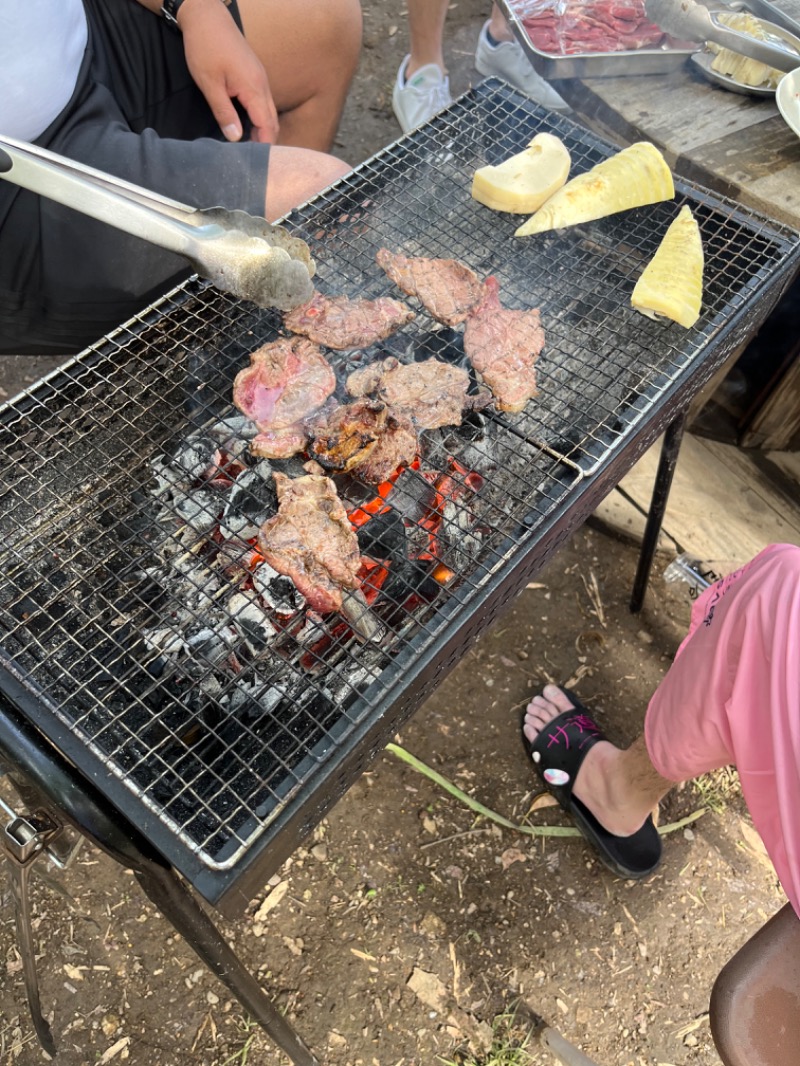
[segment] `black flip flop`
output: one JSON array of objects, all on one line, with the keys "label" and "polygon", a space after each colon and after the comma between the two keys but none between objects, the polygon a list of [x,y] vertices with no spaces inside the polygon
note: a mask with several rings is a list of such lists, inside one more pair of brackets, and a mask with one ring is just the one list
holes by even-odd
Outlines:
[{"label": "black flip flop", "polygon": [[523,734],[523,740],[536,772],[546,788],[557,800],[562,809],[569,814],[584,837],[597,851],[603,864],[618,876],[628,879],[641,879],[654,872],[661,860],[662,850],[661,839],[650,816],[639,830],[630,836],[615,836],[606,830],[579,799],[572,795],[573,782],[588,751],[600,740],[606,739],[585,706],[570,690],[560,689],[573,704],[573,708],[552,720],[539,734],[532,745]]}]

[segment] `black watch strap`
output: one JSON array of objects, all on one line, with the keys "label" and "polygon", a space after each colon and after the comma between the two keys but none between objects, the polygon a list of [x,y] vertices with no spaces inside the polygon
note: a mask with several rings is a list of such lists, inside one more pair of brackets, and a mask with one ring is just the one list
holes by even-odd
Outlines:
[{"label": "black watch strap", "polygon": [[162,0],[161,14],[171,28],[180,33],[180,28],[177,21],[177,13],[184,0]]}]

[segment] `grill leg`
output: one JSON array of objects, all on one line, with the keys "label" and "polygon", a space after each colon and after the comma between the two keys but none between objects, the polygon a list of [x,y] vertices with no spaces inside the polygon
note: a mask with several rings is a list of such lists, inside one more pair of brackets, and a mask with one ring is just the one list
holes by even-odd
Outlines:
[{"label": "grill leg", "polygon": [[661,529],[687,418],[686,411],[667,426],[664,437],[635,577],[630,604],[630,612],[637,613],[641,610]]},{"label": "grill leg", "polygon": [[12,768],[12,780],[25,801],[37,806],[37,791],[80,832],[123,866],[133,870],[143,890],[204,963],[226,986],[238,1001],[297,1066],[319,1066],[318,1062],[290,1025],[269,999],[178,876],[133,825],[111,807],[86,779],[0,694],[0,760]]},{"label": "grill leg", "polygon": [[145,863],[135,867],[135,875],[145,893],[197,954],[205,965],[222,981],[237,1000],[297,1066],[319,1066],[318,1061],[288,1022],[269,999],[195,899],[172,870],[155,864]]}]

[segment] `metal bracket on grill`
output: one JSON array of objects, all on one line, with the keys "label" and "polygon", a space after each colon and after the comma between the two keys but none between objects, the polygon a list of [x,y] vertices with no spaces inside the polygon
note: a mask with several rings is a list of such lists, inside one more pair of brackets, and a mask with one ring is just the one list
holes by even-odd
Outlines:
[{"label": "metal bracket on grill", "polygon": [[37,811],[25,817],[16,815],[5,825],[0,843],[8,867],[11,888],[14,900],[17,941],[22,960],[24,979],[31,1018],[41,1045],[49,1055],[56,1056],[56,1047],[50,1028],[41,1011],[31,918],[29,882],[32,865],[50,843],[60,835],[64,826],[54,821],[45,811]]}]

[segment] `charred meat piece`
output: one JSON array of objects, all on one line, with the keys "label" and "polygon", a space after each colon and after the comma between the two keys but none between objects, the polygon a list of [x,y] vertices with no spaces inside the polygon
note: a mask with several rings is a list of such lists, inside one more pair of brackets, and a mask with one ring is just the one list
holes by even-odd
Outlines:
[{"label": "charred meat piece", "polygon": [[464,333],[464,347],[473,367],[480,375],[493,394],[497,408],[503,411],[516,412],[522,411],[527,401],[537,393],[535,362],[543,347],[545,338],[538,309],[524,311],[504,309],[499,301],[499,285],[496,278],[490,276],[484,284],[484,294],[480,303],[469,315]]},{"label": "charred meat piece", "polygon": [[405,256],[391,253],[388,249],[382,248],[377,253],[377,263],[404,293],[418,298],[435,319],[449,326],[454,326],[464,321],[472,308],[480,301],[482,294],[480,280],[470,268],[456,260]]},{"label": "charred meat piece", "polygon": [[323,613],[341,610],[344,589],[355,589],[359,586],[358,573],[361,563],[357,538],[351,527],[335,486],[329,478],[317,475],[307,475],[293,480],[276,471],[274,475],[279,501],[279,513],[266,522],[259,533],[259,547],[265,560],[274,570],[291,578],[312,609]]},{"label": "charred meat piece", "polygon": [[282,338],[263,346],[251,354],[251,365],[237,373],[234,383],[233,399],[236,406],[257,425],[260,432],[249,445],[253,454],[269,458],[287,458],[302,450],[308,440],[304,421],[322,406],[336,387],[336,376],[318,346],[302,338]]},{"label": "charred meat piece", "polygon": [[359,463],[354,472],[363,481],[377,485],[385,481],[401,466],[406,466],[413,462],[417,454],[419,442],[412,420],[406,413],[389,407],[383,430],[374,448],[363,462]]},{"label": "charred meat piece", "polygon": [[387,410],[384,404],[370,399],[363,399],[353,403],[336,407],[325,421],[316,422],[311,426],[312,440],[309,450],[311,455],[327,470],[338,472],[349,471],[364,461],[375,448],[386,423]]},{"label": "charred meat piece", "polygon": [[399,466],[411,463],[417,454],[418,446],[417,434],[409,417],[401,411],[395,411],[376,399],[365,398],[335,409],[327,422],[312,427],[313,439],[309,451],[325,469],[340,472],[351,471],[362,480],[377,485],[388,478]]},{"label": "charred meat piece", "polygon": [[316,292],[312,300],[284,316],[284,324],[290,331],[307,336],[315,342],[337,350],[344,350],[365,348],[388,336],[413,319],[416,315],[409,307],[400,301],[387,297],[351,300],[345,296],[331,298]]},{"label": "charred meat piece", "polygon": [[411,364],[402,364],[392,356],[352,373],[347,380],[346,389],[352,396],[372,395],[384,402],[396,413],[407,415],[419,429],[434,429],[444,425],[459,425],[464,409],[472,406],[472,401],[467,395],[469,376],[465,369],[433,359]]}]

